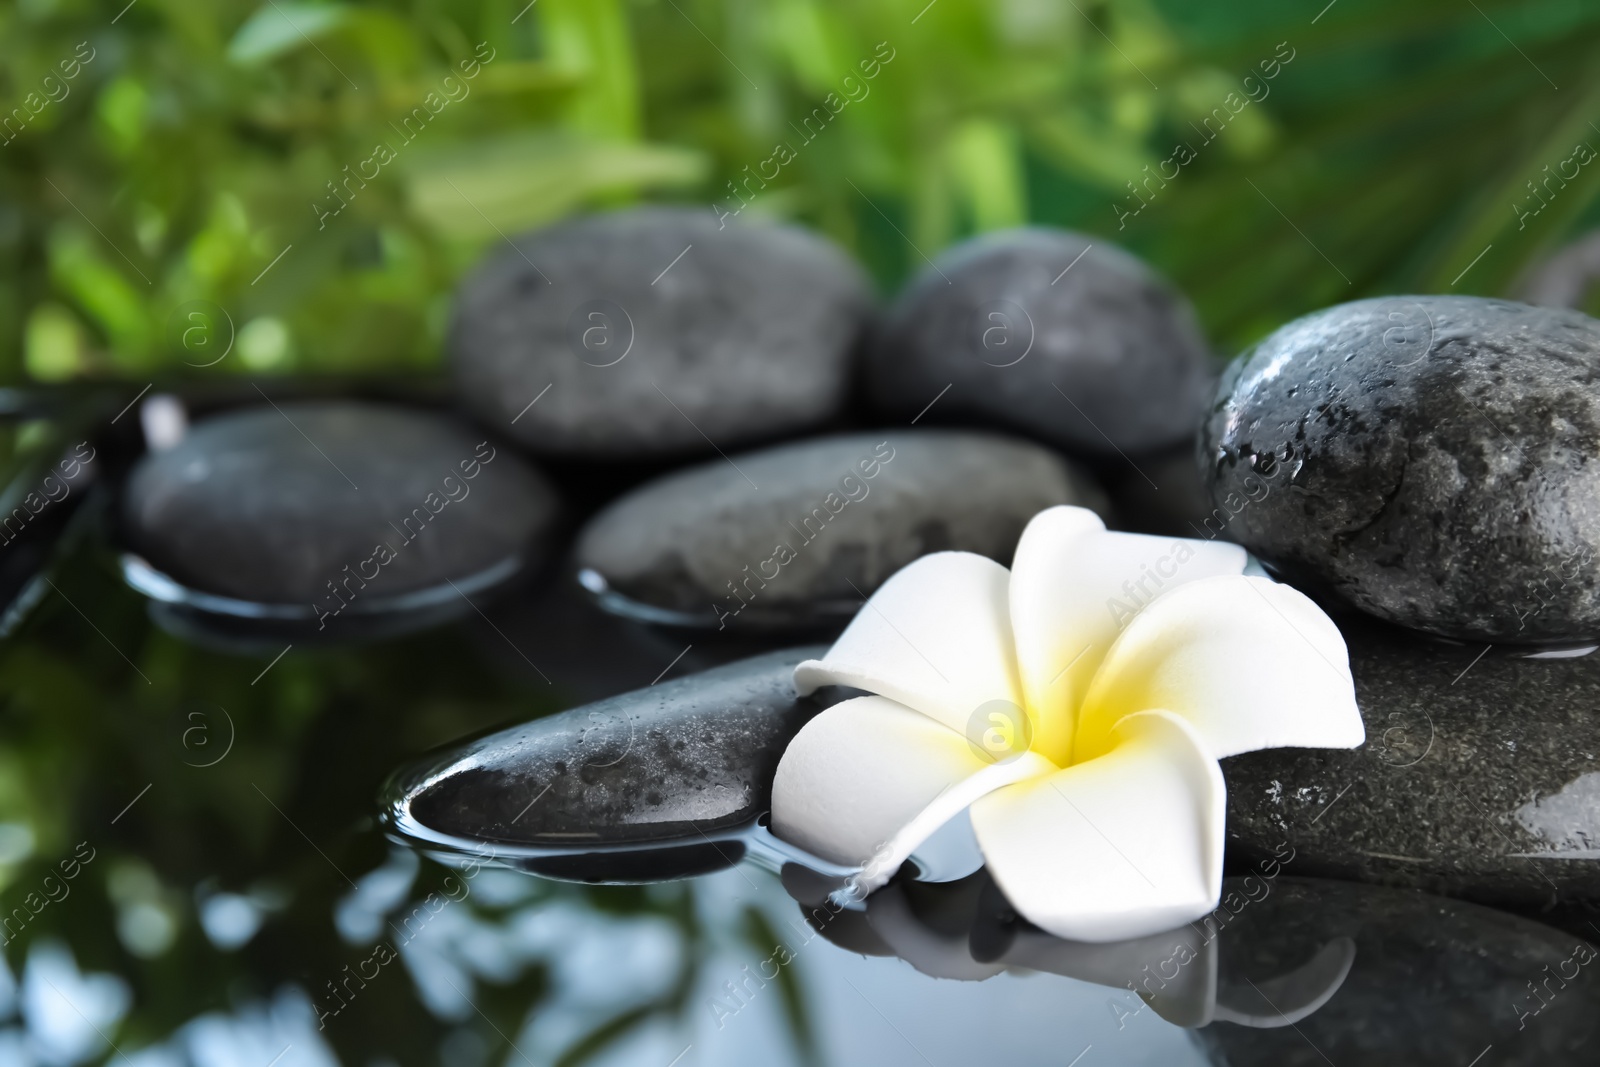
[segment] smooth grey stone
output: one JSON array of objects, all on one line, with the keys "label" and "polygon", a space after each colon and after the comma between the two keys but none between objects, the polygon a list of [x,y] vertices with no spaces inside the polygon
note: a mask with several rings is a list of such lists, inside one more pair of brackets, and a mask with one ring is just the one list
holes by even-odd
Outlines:
[{"label": "smooth grey stone", "polygon": [[[497,449],[479,430],[442,415],[396,406],[344,401],[289,403],[233,411],[201,421],[173,448],[143,456],[127,481],[122,511],[127,544],[160,572],[199,592],[259,603],[303,605],[311,611],[332,611],[345,602],[358,613],[385,599],[470,578],[511,559],[535,560],[558,517],[558,500],[546,479],[504,447]],[[374,551],[381,543],[394,554],[386,563]]]},{"label": "smooth grey stone", "polygon": [[1293,581],[1319,584],[1366,612],[1411,627],[1468,640],[1537,643],[1600,635],[1600,335],[1600,322],[1576,312],[1473,297],[1425,296],[1364,300],[1320,311],[1283,327],[1229,367],[1206,428],[1203,453],[1217,526]]},{"label": "smooth grey stone", "polygon": [[704,463],[657,479],[622,497],[595,516],[580,534],[576,554],[581,580],[611,609],[659,622],[699,626],[800,626],[843,621],[889,576],[924,553],[953,549],[977,552],[1008,564],[1022,529],[1038,511],[1062,503],[1105,509],[1102,492],[1066,460],[1029,442],[983,433],[897,428],[871,433],[818,438]]},{"label": "smooth grey stone", "polygon": [[[772,779],[784,748],[801,726],[831,698],[796,698],[791,675],[798,662],[822,653],[821,647],[806,647],[762,655],[538,719],[483,738],[402,771],[393,788],[393,806],[430,831],[459,839],[566,849],[687,839],[701,845],[701,834],[749,823],[769,806]],[[597,878],[601,869],[579,859],[566,874],[587,870]]]},{"label": "smooth grey stone", "polygon": [[[1411,886],[1502,907],[1549,913],[1548,920],[1580,929],[1586,902],[1600,899],[1600,655],[1535,654],[1526,649],[1446,643],[1351,615],[1338,620],[1346,640],[1367,740],[1359,749],[1267,749],[1222,760],[1228,795],[1227,833],[1230,862],[1254,862],[1285,843],[1296,851],[1293,873]],[[1240,685],[1249,685],[1250,649],[1240,648]]]},{"label": "smooth grey stone", "polygon": [[580,218],[522,236],[510,248],[500,247],[462,284],[448,344],[460,392],[486,423],[538,451],[576,457],[613,458],[704,452],[805,429],[836,415],[844,399],[852,354],[873,307],[866,276],[841,250],[816,234],[783,224],[720,224],[708,209],[651,207]]},{"label": "smooth grey stone", "polygon": [[[1254,879],[1252,896],[1222,931],[1218,997],[1250,1023],[1217,1020],[1198,1032],[1201,1041],[1233,1067],[1325,1067],[1329,1064],[1422,1067],[1485,1067],[1573,1067],[1594,1063],[1593,1044],[1600,1039],[1600,964],[1592,935],[1585,941],[1527,919],[1418,892],[1284,876],[1275,880]],[[1282,999],[1266,980],[1310,958],[1315,947],[1344,940],[1354,944],[1353,962],[1335,994],[1312,1013],[1282,1026]],[[1243,893],[1249,883],[1230,878],[1224,886]]]},{"label": "smooth grey stone", "polygon": [[1076,452],[1097,455],[1152,451],[1190,440],[1202,416],[1210,376],[1208,348],[1188,300],[1141,261],[1101,239],[1064,231],[1028,227],[967,241],[939,258],[896,300],[867,359],[867,385],[873,401],[895,416],[914,416],[949,386],[928,412],[929,420],[976,420],[1016,429]]}]

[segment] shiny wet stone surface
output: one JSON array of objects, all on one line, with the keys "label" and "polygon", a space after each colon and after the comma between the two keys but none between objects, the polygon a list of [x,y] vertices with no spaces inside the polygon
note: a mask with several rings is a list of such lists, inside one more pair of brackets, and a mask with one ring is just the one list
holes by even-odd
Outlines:
[{"label": "shiny wet stone surface", "polygon": [[679,839],[751,821],[769,805],[772,776],[786,742],[825,702],[793,695],[793,666],[824,649],[809,647],[744,660],[680,680],[665,682],[498,732],[427,761],[402,774],[392,787],[391,810],[432,832],[466,840],[552,846],[612,845]]},{"label": "shiny wet stone surface", "polygon": [[476,427],[441,414],[403,407],[350,401],[255,405],[198,422],[174,448],[144,456],[129,478],[122,499],[123,532],[129,546],[158,570],[196,591],[252,602],[295,605],[317,615],[360,613],[383,600],[469,578],[509,561],[528,567],[541,559],[559,516],[559,502],[550,483],[523,460]]},{"label": "shiny wet stone surface", "polygon": [[[1442,642],[1348,615],[1340,615],[1368,741],[1355,750],[1268,750],[1225,758],[1230,859],[1245,861],[1285,842],[1297,850],[1296,872],[1416,887],[1537,913],[1559,906],[1551,918],[1583,927],[1584,902],[1600,898],[1600,660],[1600,654],[1529,659],[1528,650]],[[1249,684],[1247,656],[1240,661],[1240,684]]]},{"label": "shiny wet stone surface", "polygon": [[1472,297],[1404,296],[1359,301],[1325,309],[1284,326],[1232,365],[1221,383],[1204,435],[1202,454],[1215,510],[1207,529],[1243,544],[1294,579],[1315,582],[1364,611],[1404,625],[1467,640],[1532,643],[1600,636],[1600,349],[1600,322],[1578,312]]},{"label": "shiny wet stone surface", "polygon": [[613,609],[686,625],[721,628],[842,624],[887,577],[925,553],[948,550],[974,551],[1008,564],[1020,533],[1033,514],[1057,504],[1074,504],[1106,510],[1105,496],[1085,473],[1060,457],[1027,441],[992,434],[894,427],[878,432],[816,438],[711,461],[652,481],[606,506],[580,533],[575,557],[585,579]]}]

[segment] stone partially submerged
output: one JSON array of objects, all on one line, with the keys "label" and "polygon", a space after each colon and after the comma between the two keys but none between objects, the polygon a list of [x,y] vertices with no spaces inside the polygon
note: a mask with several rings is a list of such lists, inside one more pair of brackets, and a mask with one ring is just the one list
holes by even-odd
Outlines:
[{"label": "stone partially submerged", "polygon": [[130,580],[157,600],[235,620],[296,625],[311,633],[340,630],[356,620],[438,608],[471,612],[463,597],[505,582],[543,560],[560,515],[557,493],[542,475],[477,429],[445,415],[400,406],[351,401],[327,401],[258,406],[228,412],[200,421],[173,447],[145,455],[133,470],[123,492],[121,522]]},{"label": "stone partially submerged", "polygon": [[[693,873],[699,863],[723,867],[743,853],[738,843],[717,846],[728,831],[746,826],[767,810],[776,764],[791,736],[829,700],[795,697],[793,667],[821,650],[809,647],[758,656],[511,727],[421,761],[395,774],[384,799],[391,827],[412,842],[460,851],[486,845],[534,870],[583,881]],[[689,850],[629,856],[632,846],[671,847]]]},{"label": "stone partially submerged", "polygon": [[702,464],[663,476],[610,503],[580,533],[576,555],[582,581],[610,609],[652,621],[717,628],[803,626],[843,622],[889,576],[926,552],[970,550],[1008,564],[1018,536],[1033,514],[1057,504],[1079,504],[1105,510],[1104,497],[1091,480],[1066,460],[1029,442],[986,433],[896,428],[873,433],[814,438]]}]

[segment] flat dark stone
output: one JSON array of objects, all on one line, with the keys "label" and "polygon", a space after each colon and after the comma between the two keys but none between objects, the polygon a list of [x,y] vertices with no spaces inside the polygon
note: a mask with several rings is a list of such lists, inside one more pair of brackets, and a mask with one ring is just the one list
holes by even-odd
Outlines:
[{"label": "flat dark stone", "polygon": [[[1228,793],[1227,832],[1230,864],[1252,863],[1285,841],[1296,850],[1295,873],[1408,886],[1541,914],[1574,926],[1587,902],[1600,899],[1600,654],[1563,658],[1527,658],[1531,650],[1446,643],[1352,616],[1338,618],[1347,643],[1367,742],[1359,749],[1267,749],[1222,760]],[[1249,650],[1241,649],[1240,685],[1249,685]]]},{"label": "flat dark stone", "polygon": [[1008,564],[1022,529],[1039,510],[1063,503],[1105,509],[1104,496],[1089,478],[1062,458],[1029,442],[983,433],[895,428],[874,433],[818,438],[712,461],[658,478],[609,505],[582,530],[576,552],[585,582],[613,609],[686,625],[795,626],[845,621],[887,577],[923,554],[949,549],[977,552]]},{"label": "flat dark stone", "polygon": [[1296,581],[1316,582],[1366,612],[1404,625],[1462,639],[1535,643],[1600,636],[1600,321],[1579,313],[1474,297],[1421,296],[1365,300],[1330,308],[1286,325],[1231,365],[1219,388],[1202,447],[1217,528]]},{"label": "flat dark stone", "polygon": [[912,417],[950,385],[928,414],[929,421],[970,420],[1016,429],[1082,454],[1117,457],[1117,451],[1150,452],[1192,439],[1211,379],[1209,351],[1189,301],[1138,259],[1100,239],[1058,230],[1027,228],[981,237],[945,253],[897,299],[870,351],[866,384],[874,401],[893,416]]},{"label": "flat dark stone", "polygon": [[1220,1020],[1198,1031],[1201,1041],[1233,1067],[1314,1067],[1392,1064],[1413,1067],[1480,1067],[1489,1063],[1511,1067],[1577,1067],[1594,1063],[1594,1043],[1600,1039],[1600,965],[1593,935],[1584,942],[1546,926],[1486,908],[1409,891],[1289,877],[1263,882],[1259,877],[1251,882],[1227,879],[1224,889],[1258,898],[1246,901],[1221,932],[1218,999],[1267,1023],[1278,1017],[1268,979],[1305,963],[1320,946],[1348,938],[1354,945],[1353,964],[1332,999],[1294,1025],[1252,1026]]},{"label": "flat dark stone", "polygon": [[[535,560],[558,517],[558,498],[543,476],[478,430],[451,418],[415,409],[356,402],[303,402],[236,410],[196,424],[174,448],[142,457],[126,484],[122,513],[127,545],[161,572],[200,592],[255,602],[331,610],[345,602],[358,611],[384,599],[465,579],[515,557]],[[393,552],[387,563],[374,556],[379,544]]]},{"label": "flat dark stone", "polygon": [[851,356],[873,307],[865,274],[839,249],[818,235],[787,225],[727,223],[722,229],[710,209],[650,207],[579,218],[519,237],[511,249],[501,245],[462,285],[448,345],[462,396],[484,420],[533,449],[572,457],[615,458],[713,452],[707,438],[721,448],[798,431],[834,417],[844,401]]},{"label": "flat dark stone", "polygon": [[[460,839],[579,850],[586,846],[661,842],[687,837],[692,845],[702,844],[701,833],[747,824],[767,809],[778,760],[790,739],[829,700],[794,696],[792,670],[801,660],[822,654],[820,646],[766,654],[573,709],[495,733],[401,771],[393,784],[391,804],[431,831]],[[569,862],[567,876],[601,869],[582,859]]]}]

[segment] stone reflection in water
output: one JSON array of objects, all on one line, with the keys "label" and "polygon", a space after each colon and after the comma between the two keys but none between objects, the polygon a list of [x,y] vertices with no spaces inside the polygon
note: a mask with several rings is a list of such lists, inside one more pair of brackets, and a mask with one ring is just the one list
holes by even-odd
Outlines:
[{"label": "stone reflection in water", "polygon": [[[1593,946],[1538,923],[1477,906],[1415,892],[1314,879],[1284,878],[1219,929],[1215,916],[1169,932],[1115,944],[1076,944],[1052,937],[1018,918],[984,871],[942,885],[898,880],[855,909],[841,909],[816,893],[821,881],[790,868],[783,879],[811,927],[841,948],[865,955],[898,956],[926,975],[973,982],[1020,970],[1054,973],[1116,989],[1106,1004],[1121,1025],[1148,1007],[1172,1024],[1201,1029],[1204,1042],[1232,1066],[1337,1063],[1465,1064],[1493,1045],[1498,1063],[1551,1065],[1591,1063],[1587,1049],[1597,1035],[1593,1010],[1600,987],[1588,965],[1600,957]],[[1243,879],[1229,878],[1223,894],[1243,892]]]},{"label": "stone reflection in water", "polygon": [[[980,982],[1005,972],[1048,972],[1109,987],[1107,1006],[1121,1027],[1148,1007],[1171,1024],[1198,1029],[1206,1047],[1232,1067],[1394,1063],[1462,1067],[1492,1045],[1496,1064],[1558,1065],[1591,1063],[1600,981],[1587,966],[1599,956],[1592,946],[1554,929],[1490,909],[1416,892],[1316,879],[1281,878],[1226,920],[1219,913],[1173,931],[1115,944],[1077,944],[1047,935],[1016,915],[984,870],[947,884],[896,880],[853,910],[827,900],[824,881],[793,867],[782,878],[812,928],[839,947],[862,955],[898,956],[926,975]],[[1223,897],[1245,893],[1246,878],[1225,879]]]},{"label": "stone reflection in water", "polygon": [[[1213,915],[1170,931],[1116,943],[1072,943],[1044,932],[1018,916],[985,869],[945,884],[896,880],[852,910],[815,893],[821,882],[792,866],[784,870],[784,886],[799,901],[807,922],[827,939],[845,949],[867,955],[896,955],[928,976],[978,982],[1008,971],[1048,972],[1111,988],[1106,1007],[1121,1029],[1148,1007],[1169,1023],[1193,1029],[1220,1019],[1252,1027],[1288,1027],[1313,1014],[1337,993],[1349,973],[1357,951],[1349,937],[1337,936],[1319,945],[1307,944],[1305,956],[1251,986],[1237,976],[1218,972],[1234,917],[1220,908]],[[1224,895],[1242,890],[1240,878],[1224,882]],[[1275,1008],[1261,1011],[1260,996],[1271,996]]]},{"label": "stone reflection in water", "polygon": [[[1227,1026],[1212,1026],[1201,1035],[1235,1067],[1389,1063],[1463,1066],[1493,1047],[1482,1063],[1547,1067],[1593,1063],[1600,1026],[1594,1007],[1600,999],[1600,976],[1579,961],[1596,958],[1593,946],[1568,934],[1514,915],[1412,891],[1306,879],[1285,879],[1272,896],[1241,915],[1237,926],[1222,942],[1221,973],[1225,979],[1246,984],[1240,1003],[1248,1005],[1252,980],[1263,995],[1272,992],[1261,980],[1323,938],[1345,937],[1355,943],[1356,962],[1338,995],[1293,1031],[1247,1031]],[[1273,1011],[1264,995],[1256,997],[1257,1010]]]}]

